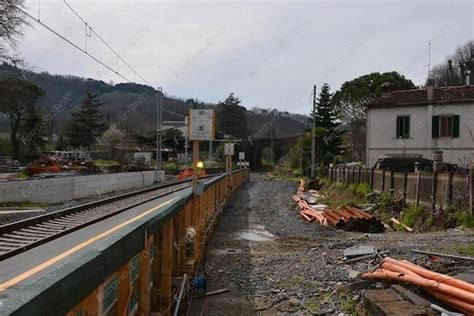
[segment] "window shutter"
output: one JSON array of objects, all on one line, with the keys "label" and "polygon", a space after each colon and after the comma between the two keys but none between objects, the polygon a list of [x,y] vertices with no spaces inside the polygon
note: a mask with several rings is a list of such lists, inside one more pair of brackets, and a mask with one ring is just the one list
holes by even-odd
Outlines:
[{"label": "window shutter", "polygon": [[454,115],[453,118],[453,137],[455,138],[459,138],[460,134],[460,116],[458,115]]},{"label": "window shutter", "polygon": [[410,117],[408,117],[410,116],[406,117],[406,121],[405,128],[404,136],[405,138],[409,138],[410,136]]},{"label": "window shutter", "polygon": [[396,122],[396,138],[398,139],[400,138],[401,130],[401,118],[399,117],[397,117]]},{"label": "window shutter", "polygon": [[439,138],[439,116],[432,116],[432,138]]}]

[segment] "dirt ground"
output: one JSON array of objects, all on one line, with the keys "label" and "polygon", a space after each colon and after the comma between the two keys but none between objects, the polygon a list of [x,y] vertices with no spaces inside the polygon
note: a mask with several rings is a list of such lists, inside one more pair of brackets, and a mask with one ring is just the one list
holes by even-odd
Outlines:
[{"label": "dirt ground", "polygon": [[415,234],[394,232],[377,234],[347,232],[329,227],[322,227],[315,223],[309,223],[301,219],[291,198],[298,186],[295,182],[274,179],[266,174],[252,173],[249,182],[236,192],[230,205],[221,215],[207,250],[206,271],[208,278],[208,291],[229,288],[230,292],[200,299],[194,299],[190,315],[279,315],[294,314],[298,315],[331,314],[343,313],[348,314],[364,313],[360,294],[356,291],[345,291],[347,285],[353,283],[357,272],[364,272],[371,268],[366,262],[350,265],[341,264],[343,248],[361,245],[369,245],[388,252],[390,256],[401,259],[407,259],[427,265],[437,265],[436,270],[442,272],[452,272],[474,271],[474,266],[463,266],[455,265],[451,262],[432,262],[424,256],[416,255],[410,252],[412,248],[451,252],[459,245],[474,243],[474,232],[457,229],[442,232]]}]

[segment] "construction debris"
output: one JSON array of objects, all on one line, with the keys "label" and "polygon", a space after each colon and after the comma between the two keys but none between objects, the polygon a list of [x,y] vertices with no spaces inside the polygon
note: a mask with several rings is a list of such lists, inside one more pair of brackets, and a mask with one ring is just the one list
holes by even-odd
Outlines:
[{"label": "construction debris", "polygon": [[230,291],[229,288],[223,288],[218,290],[212,291],[210,291],[205,294],[207,296],[211,296],[220,294],[225,293]]},{"label": "construction debris", "polygon": [[389,253],[388,251],[383,251],[381,252],[375,252],[377,253],[362,256],[349,259],[345,259],[343,262],[344,264],[353,263],[365,260],[369,260],[373,259],[377,257],[384,258],[382,257]]},{"label": "construction debris", "polygon": [[453,308],[460,312],[470,315],[474,315],[474,284],[469,283],[444,274],[434,272],[405,260],[401,261],[386,256],[379,268],[375,271],[362,274],[361,277],[368,279],[383,279],[406,283],[420,287],[424,291],[448,306]]},{"label": "construction debris", "polygon": [[374,247],[370,246],[360,246],[358,247],[353,247],[347,248],[343,250],[343,254],[346,260],[358,257],[363,256],[374,254],[376,254],[376,250]]},{"label": "construction debris", "polygon": [[383,232],[385,228],[382,222],[373,216],[357,208],[348,206],[339,207],[338,209],[332,209],[323,204],[316,204],[317,202],[316,194],[312,193],[310,197],[305,193],[300,191],[296,194],[292,196],[293,199],[298,205],[300,209],[300,215],[305,219],[310,222],[317,220],[322,225],[332,225],[340,229],[351,231],[369,232],[374,233]]},{"label": "construction debris", "polygon": [[410,250],[414,253],[422,254],[430,256],[439,257],[444,257],[457,260],[474,261],[474,259],[473,257],[463,256],[453,255],[445,254],[434,252],[423,251],[414,249]]},{"label": "construction debris", "polygon": [[413,229],[404,224],[396,219],[392,217],[390,220],[394,223],[402,227],[407,231],[409,232],[413,232]]}]

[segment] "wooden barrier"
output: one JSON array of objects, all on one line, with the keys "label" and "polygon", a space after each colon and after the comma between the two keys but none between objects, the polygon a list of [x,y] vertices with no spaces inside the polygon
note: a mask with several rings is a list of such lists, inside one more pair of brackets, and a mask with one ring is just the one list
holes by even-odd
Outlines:
[{"label": "wooden barrier", "polygon": [[[149,315],[155,313],[162,315],[170,315],[174,310],[176,293],[185,272],[190,277],[195,276],[197,272],[205,254],[205,247],[213,228],[217,221],[217,217],[224,207],[232,193],[243,183],[248,179],[249,170],[245,169],[234,172],[209,183],[201,196],[192,195],[178,212],[164,223],[159,230],[147,237],[146,242],[142,249],[138,249],[134,257],[117,271],[112,272],[108,278],[95,290],[86,297],[66,314],[67,316],[84,315]],[[180,309],[184,310],[188,307],[185,299],[180,305]],[[192,239],[188,233],[194,229],[195,234]]]},{"label": "wooden barrier", "polygon": [[351,167],[334,167],[329,169],[328,176],[331,181],[342,183],[348,185],[361,183],[365,183],[369,184],[372,190],[377,193],[381,193],[386,192],[394,194],[396,199],[404,204],[419,205],[432,209],[437,207],[445,209],[450,206],[457,208],[455,209],[473,212],[474,178],[472,174],[464,174],[449,172],[444,172],[435,174],[423,172],[413,173],[405,173],[371,168]]}]

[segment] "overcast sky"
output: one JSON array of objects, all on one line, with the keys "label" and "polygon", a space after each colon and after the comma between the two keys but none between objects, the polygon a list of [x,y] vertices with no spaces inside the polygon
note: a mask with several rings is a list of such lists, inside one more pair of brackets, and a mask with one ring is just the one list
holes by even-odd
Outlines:
[{"label": "overcast sky", "polygon": [[[255,106],[305,113],[309,112],[309,96],[313,84],[329,83],[335,91],[345,81],[370,72],[398,71],[418,84],[423,84],[427,74],[428,42],[432,41],[431,60],[433,65],[441,62],[460,45],[474,38],[474,0],[444,1],[278,1],[242,2],[230,1],[197,1],[193,2],[173,1],[70,1],[70,5],[132,66],[153,86],[162,86],[167,94],[210,102],[222,101],[231,91],[242,99],[242,104],[248,108]],[[33,22],[26,30],[18,51],[36,71],[80,76],[118,83],[125,81],[62,41]],[[42,21],[84,49],[86,38],[84,25],[62,1],[26,0],[26,8],[32,15],[39,16]],[[92,34],[87,40],[87,51],[116,68],[117,64],[112,52]],[[143,83],[124,63],[119,63],[118,70],[131,80]]]}]

